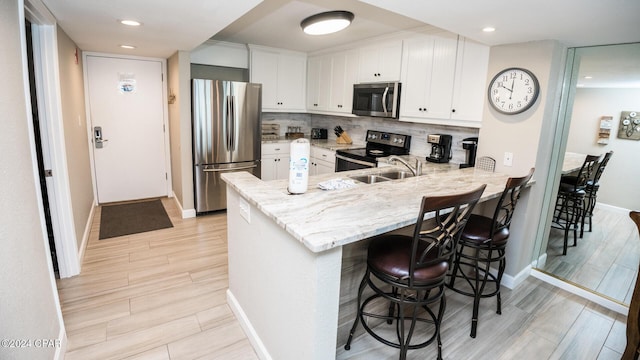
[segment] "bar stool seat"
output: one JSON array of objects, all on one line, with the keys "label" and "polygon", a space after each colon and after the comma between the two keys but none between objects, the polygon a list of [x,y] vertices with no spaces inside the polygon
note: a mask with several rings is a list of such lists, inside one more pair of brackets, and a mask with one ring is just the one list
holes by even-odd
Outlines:
[{"label": "bar stool seat", "polygon": [[[397,234],[382,235],[372,239],[368,247],[366,271],[359,287],[357,299],[357,314],[344,349],[349,350],[358,325],[361,324],[367,333],[384,344],[400,350],[399,360],[406,359],[408,350],[423,348],[434,342],[438,345],[437,359],[442,359],[442,346],[440,331],[446,305],[444,288],[447,274],[462,230],[467,222],[472,210],[479,200],[486,186],[483,185],[472,191],[454,195],[423,198],[412,236]],[[368,286],[374,293],[363,300],[363,292]],[[425,220],[426,213],[435,213],[433,217]],[[437,305],[437,310],[430,308]]]}]

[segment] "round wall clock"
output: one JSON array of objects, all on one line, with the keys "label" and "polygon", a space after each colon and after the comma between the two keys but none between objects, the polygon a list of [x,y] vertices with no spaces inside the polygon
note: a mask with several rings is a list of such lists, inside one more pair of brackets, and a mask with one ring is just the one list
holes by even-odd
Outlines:
[{"label": "round wall clock", "polygon": [[533,73],[528,70],[521,68],[508,68],[498,73],[491,81],[489,85],[488,92],[489,102],[495,110],[501,113],[509,115],[521,113],[530,108],[535,102],[539,93],[539,84],[537,79]]}]

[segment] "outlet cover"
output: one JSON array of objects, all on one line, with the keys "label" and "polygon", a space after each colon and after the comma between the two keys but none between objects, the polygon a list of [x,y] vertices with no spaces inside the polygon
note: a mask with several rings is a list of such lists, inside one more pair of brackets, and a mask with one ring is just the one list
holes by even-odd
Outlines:
[{"label": "outlet cover", "polygon": [[512,166],[513,164],[513,153],[509,152],[505,152],[504,155],[504,160],[503,162],[504,166]]}]

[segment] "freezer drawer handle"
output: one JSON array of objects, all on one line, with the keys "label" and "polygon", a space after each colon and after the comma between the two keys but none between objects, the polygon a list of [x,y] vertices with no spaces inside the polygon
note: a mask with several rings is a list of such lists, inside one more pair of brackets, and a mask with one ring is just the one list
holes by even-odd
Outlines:
[{"label": "freezer drawer handle", "polygon": [[257,165],[255,164],[253,165],[247,166],[234,168],[228,169],[203,169],[204,172],[218,172],[233,171],[240,170],[249,169],[257,167]]}]

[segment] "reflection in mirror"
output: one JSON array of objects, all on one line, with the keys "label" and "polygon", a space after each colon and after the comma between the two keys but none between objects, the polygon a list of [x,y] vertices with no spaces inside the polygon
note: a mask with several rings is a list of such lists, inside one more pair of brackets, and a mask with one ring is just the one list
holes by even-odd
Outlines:
[{"label": "reflection in mirror", "polygon": [[637,157],[640,152],[640,141],[625,136],[628,131],[640,133],[640,120],[636,130],[624,125],[626,116],[635,111],[640,117],[640,43],[578,48],[575,51],[574,69],[568,98],[573,100],[572,111],[568,111],[570,124],[563,163],[563,175],[570,175],[580,168],[586,155],[602,155],[613,150],[611,158],[600,178],[591,226],[587,217],[582,238],[580,228],[582,221],[578,218],[576,246],[573,246],[573,231],[569,231],[567,254],[563,256],[564,230],[552,228],[547,239],[542,243],[540,258],[547,259],[538,263],[540,270],[620,303],[629,305],[635,283],[640,259],[640,240],[634,224],[628,216],[630,210],[640,210],[640,164]]}]

